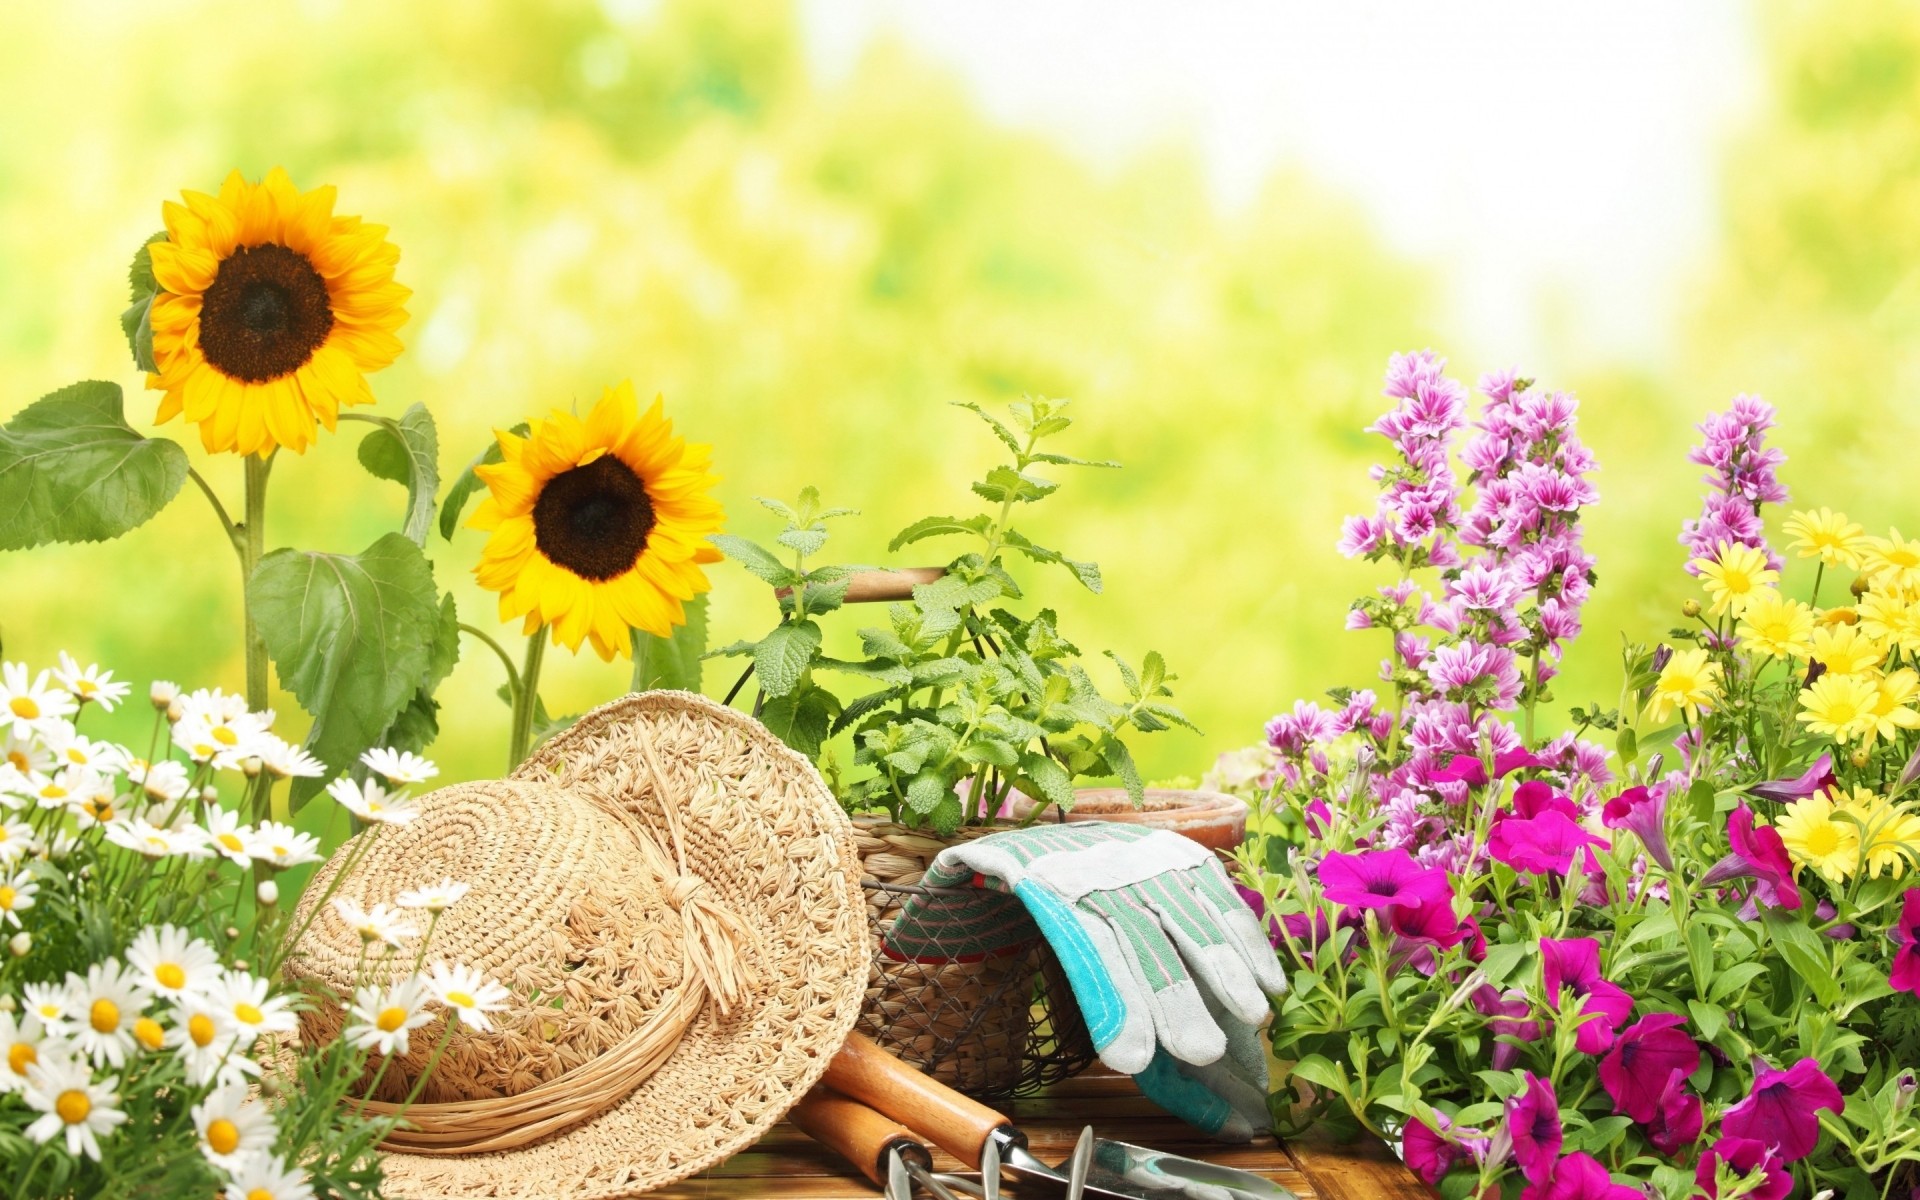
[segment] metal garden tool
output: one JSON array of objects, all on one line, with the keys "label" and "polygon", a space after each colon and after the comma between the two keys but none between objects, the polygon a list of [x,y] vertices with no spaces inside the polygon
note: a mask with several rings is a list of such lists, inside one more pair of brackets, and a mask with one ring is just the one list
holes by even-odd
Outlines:
[{"label": "metal garden tool", "polygon": [[1021,1180],[1054,1184],[1076,1200],[1082,1195],[1123,1200],[1298,1200],[1292,1192],[1254,1173],[1119,1142],[1082,1135],[1081,1146],[1068,1162],[1055,1167],[1032,1154],[1026,1137],[1005,1116],[964,1096],[900,1062],[868,1038],[853,1033],[828,1067],[823,1082],[840,1096],[860,1101],[971,1166],[996,1163],[1017,1172]]}]

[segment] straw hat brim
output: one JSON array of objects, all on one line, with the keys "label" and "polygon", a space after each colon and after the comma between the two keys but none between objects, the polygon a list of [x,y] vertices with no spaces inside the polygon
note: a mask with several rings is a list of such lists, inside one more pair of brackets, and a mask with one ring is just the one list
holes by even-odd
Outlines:
[{"label": "straw hat brim", "polygon": [[581,1124],[517,1150],[453,1157],[387,1153],[387,1195],[408,1200],[487,1198],[621,1200],[701,1172],[760,1139],[817,1081],[855,1023],[863,999],[871,952],[850,822],[813,766],[756,721],[698,695],[649,691],[596,709],[544,745],[513,777],[556,781],[610,809],[656,804],[637,739],[646,738],[679,806],[688,870],[754,930],[754,984],[733,1013],[722,1018],[711,1005],[691,1023],[673,1055],[628,1098]]}]

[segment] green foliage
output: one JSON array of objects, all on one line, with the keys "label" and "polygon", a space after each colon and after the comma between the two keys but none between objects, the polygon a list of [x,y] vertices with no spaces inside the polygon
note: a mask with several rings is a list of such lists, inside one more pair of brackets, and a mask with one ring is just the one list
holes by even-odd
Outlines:
[{"label": "green foliage", "polygon": [[[266,555],[247,586],[248,599],[282,683],[314,717],[306,748],[335,772],[347,770],[364,750],[372,748],[446,655],[445,616],[431,568],[418,546],[400,534],[387,534],[358,556],[282,550]],[[301,780],[293,794],[296,807],[320,790],[323,780]]]},{"label": "green foliage", "polygon": [[74,384],[52,393],[21,410],[0,431],[0,550],[25,549],[51,542],[87,542],[115,538],[147,522],[177,494],[188,475],[187,455],[172,440],[144,437],[125,422],[121,389],[113,383],[93,381]]},{"label": "green foliage", "polygon": [[358,458],[367,471],[377,477],[404,485],[408,490],[408,506],[402,528],[404,535],[424,548],[434,518],[436,493],[438,486],[438,441],[434,420],[424,405],[417,403],[409,407],[397,421],[382,417],[369,418],[376,427],[359,443]]},{"label": "green foliage", "polygon": [[[503,460],[497,439],[490,439],[485,449],[475,456],[454,480],[450,486],[441,508],[438,527],[444,539],[451,541],[467,506],[476,494],[484,490],[484,484],[474,470],[479,466],[496,464]],[[524,422],[512,426],[510,432],[524,438],[530,431],[530,426]]]},{"label": "green foliage", "polygon": [[702,666],[708,635],[708,597],[702,594],[684,603],[685,622],[674,629],[671,637],[663,638],[637,629],[632,631],[632,652],[633,670],[629,690],[674,689],[696,692],[701,690]]}]

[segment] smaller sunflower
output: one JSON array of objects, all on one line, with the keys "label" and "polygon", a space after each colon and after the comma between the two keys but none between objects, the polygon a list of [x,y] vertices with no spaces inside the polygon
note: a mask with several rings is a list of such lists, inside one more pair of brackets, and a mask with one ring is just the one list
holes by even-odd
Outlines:
[{"label": "smaller sunflower", "polygon": [[584,419],[556,409],[546,420],[532,422],[527,437],[497,432],[503,462],[475,468],[490,492],[468,524],[491,533],[475,571],[480,586],[499,593],[502,620],[523,619],[526,634],[551,625],[555,642],[575,651],[588,639],[603,659],[631,653],[630,628],[665,637],[685,620],[683,604],[711,587],[701,567],[722,557],[706,538],[722,529],[724,511],[708,492],[718,478],[709,474],[710,446],[688,444],[674,435],[659,398],[641,415],[630,382],[608,389]]},{"label": "smaller sunflower", "polygon": [[146,386],[165,391],[156,419],[161,424],[180,414],[197,425],[206,451],[265,455],[281,445],[301,454],[315,437],[316,421],[332,430],[341,406],[374,403],[363,375],[390,365],[402,350],[395,332],[409,317],[403,306],[411,293],[392,278],[400,251],[386,240],[387,227],[333,215],[335,189],[330,186],[301,193],[279,167],[255,185],[233,171],[216,195],[183,191],[184,204],[163,204],[166,237],[147,246],[157,290],[150,311],[154,370]]}]

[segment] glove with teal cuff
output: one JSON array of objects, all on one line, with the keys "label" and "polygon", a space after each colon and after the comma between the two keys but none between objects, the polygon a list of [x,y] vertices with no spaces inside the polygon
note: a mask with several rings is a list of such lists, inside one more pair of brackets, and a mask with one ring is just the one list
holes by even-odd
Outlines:
[{"label": "glove with teal cuff", "polygon": [[[1243,1141],[1268,1127],[1266,1059],[1255,1032],[1270,1016],[1269,998],[1285,992],[1286,979],[1257,919],[1237,895],[1211,852],[1179,834],[1129,825],[1089,822],[1039,826],[991,835],[942,851],[922,881],[930,887],[955,887],[976,881],[1014,894],[1045,936],[1062,966],[1102,1062],[1135,1078],[1148,1097],[1216,1137]],[[952,930],[975,931],[967,953],[990,953],[1026,923],[1006,920],[1006,900],[995,891],[981,890],[975,903],[913,898],[889,934],[885,950],[901,958],[925,958],[939,947],[952,955]]]}]

